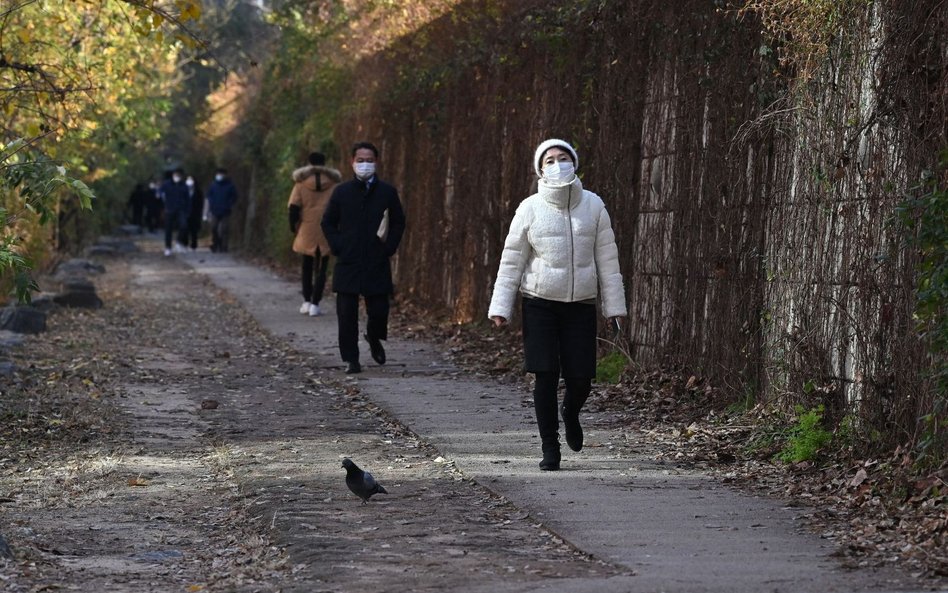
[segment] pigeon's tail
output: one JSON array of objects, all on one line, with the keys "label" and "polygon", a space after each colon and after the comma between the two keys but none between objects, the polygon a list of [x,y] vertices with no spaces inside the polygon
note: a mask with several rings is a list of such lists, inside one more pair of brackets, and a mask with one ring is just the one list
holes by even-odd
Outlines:
[{"label": "pigeon's tail", "polygon": [[378,486],[377,484],[377,493],[389,494],[388,493],[384,487],[379,484]]}]

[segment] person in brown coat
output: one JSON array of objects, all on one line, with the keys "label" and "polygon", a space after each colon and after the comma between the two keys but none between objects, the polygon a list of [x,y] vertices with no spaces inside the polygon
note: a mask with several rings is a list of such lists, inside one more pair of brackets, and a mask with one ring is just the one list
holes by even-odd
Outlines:
[{"label": "person in brown coat", "polygon": [[330,246],[320,226],[321,221],[333,189],[341,180],[341,172],[326,166],[324,154],[313,152],[308,157],[309,165],[296,169],[292,175],[295,184],[288,203],[290,229],[296,235],[292,247],[293,251],[302,255],[302,263],[301,274],[303,302],[299,311],[310,316],[320,316],[319,304],[323,296],[330,253]]}]

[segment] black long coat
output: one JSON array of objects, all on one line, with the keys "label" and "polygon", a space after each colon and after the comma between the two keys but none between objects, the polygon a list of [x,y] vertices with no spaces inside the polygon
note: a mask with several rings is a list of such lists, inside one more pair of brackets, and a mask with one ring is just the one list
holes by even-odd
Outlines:
[{"label": "black long coat", "polygon": [[188,221],[192,225],[200,225],[204,213],[205,201],[203,193],[200,188],[195,185],[190,193],[191,197],[190,211]]},{"label": "black long coat", "polygon": [[[332,287],[334,292],[367,295],[391,294],[393,290],[390,259],[396,252],[405,229],[405,215],[396,189],[375,177],[370,185],[356,178],[339,185],[334,189],[321,222],[321,227],[329,243],[332,253],[336,258]],[[386,210],[389,216],[387,235],[383,241],[378,235]]]}]

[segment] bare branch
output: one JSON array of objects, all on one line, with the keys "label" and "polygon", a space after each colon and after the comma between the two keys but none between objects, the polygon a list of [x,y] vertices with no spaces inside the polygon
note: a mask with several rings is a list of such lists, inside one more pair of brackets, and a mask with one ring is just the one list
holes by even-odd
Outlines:
[{"label": "bare branch", "polygon": [[14,13],[31,4],[38,2],[40,0],[26,0],[18,5],[12,6],[2,13],[0,13],[0,19],[5,19]]},{"label": "bare branch", "polygon": [[149,3],[144,0],[120,0],[120,1],[133,7],[142,9],[159,16],[181,30],[191,39],[204,51],[208,53],[213,61],[223,70],[226,72],[227,68],[214,56],[205,40],[200,37],[181,20],[176,16],[168,11]]},{"label": "bare branch", "polygon": [[9,62],[4,55],[0,55],[0,68],[7,69],[11,69],[31,73],[42,73],[42,70],[36,66],[17,62]]}]

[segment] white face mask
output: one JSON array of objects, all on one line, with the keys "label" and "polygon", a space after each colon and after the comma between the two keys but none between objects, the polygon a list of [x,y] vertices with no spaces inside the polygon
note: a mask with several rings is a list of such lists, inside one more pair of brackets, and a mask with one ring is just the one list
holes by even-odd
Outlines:
[{"label": "white face mask", "polygon": [[173,182],[176,183],[180,183],[182,179],[181,177],[177,175],[173,175],[172,178]]},{"label": "white face mask", "polygon": [[222,174],[218,174],[216,175],[215,176],[215,180],[219,182],[223,181],[225,176]]},{"label": "white face mask", "polygon": [[575,169],[573,163],[569,161],[558,161],[543,167],[543,176],[546,181],[553,183],[561,183],[571,180],[575,173]]},{"label": "white face mask", "polygon": [[370,178],[375,172],[376,167],[374,162],[356,162],[353,166],[356,176],[360,179],[365,180]]},{"label": "white face mask", "polygon": [[190,188],[191,187],[193,187],[195,183],[193,179],[189,178],[186,181],[186,186]]}]

